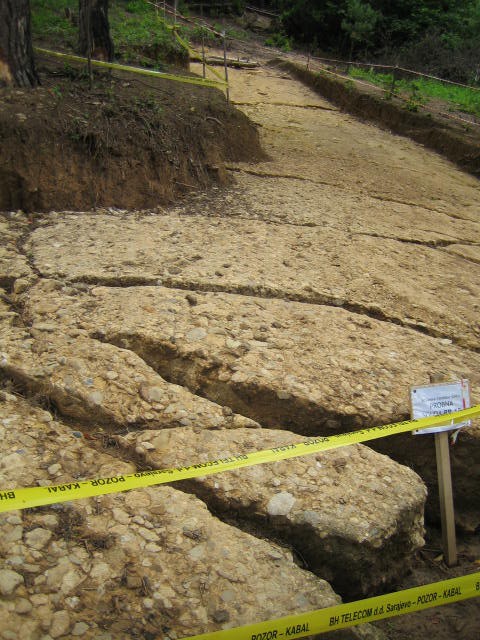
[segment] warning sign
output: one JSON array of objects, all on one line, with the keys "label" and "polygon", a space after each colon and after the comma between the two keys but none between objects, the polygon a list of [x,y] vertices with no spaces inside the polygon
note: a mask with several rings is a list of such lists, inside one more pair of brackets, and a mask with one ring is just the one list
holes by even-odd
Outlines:
[{"label": "warning sign", "polygon": [[[433,416],[438,416],[465,409],[470,407],[470,398],[469,381],[465,379],[457,381],[411,387],[410,394],[412,413],[412,418],[417,419]],[[413,431],[413,435],[437,433],[445,431],[454,430],[472,425],[470,420],[456,424],[447,421],[444,425],[415,430]]]}]

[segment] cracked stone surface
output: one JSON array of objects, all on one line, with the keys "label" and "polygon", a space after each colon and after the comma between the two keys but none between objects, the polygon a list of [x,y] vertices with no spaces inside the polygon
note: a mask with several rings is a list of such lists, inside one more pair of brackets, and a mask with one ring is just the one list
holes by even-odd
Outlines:
[{"label": "cracked stone surface", "polygon": [[[221,201],[208,194],[195,195],[187,202],[174,207],[172,211],[179,214],[188,214],[191,207],[202,208],[205,215],[221,217],[235,217],[287,225],[317,227],[328,227],[353,234],[376,236],[407,242],[440,245],[463,240],[467,242],[479,237],[480,223],[475,221],[414,204],[384,200],[365,194],[359,194],[341,187],[332,188],[295,178],[273,177],[266,179],[246,171],[236,171],[235,176],[237,183]],[[280,206],[272,206],[278,199]],[[257,187],[262,178],[261,189]]]},{"label": "cracked stone surface", "polygon": [[[473,349],[480,349],[479,301],[480,297],[480,265],[429,247],[407,244],[392,240],[350,234],[328,228],[309,228],[274,225],[258,221],[210,219],[198,215],[187,220],[181,216],[146,217],[139,219],[123,219],[117,216],[91,216],[70,215],[57,223],[35,231],[30,246],[36,266],[44,276],[119,284],[140,281],[167,283],[184,288],[220,290],[342,306],[355,309],[446,338]],[[78,237],[83,237],[82,246],[77,246]]]},{"label": "cracked stone surface", "polygon": [[[339,111],[309,89],[271,68],[264,68],[257,71],[243,73],[232,69],[232,100],[247,103],[242,108],[250,118],[261,125],[262,139],[272,161],[259,164],[253,170],[258,173],[296,176],[304,180],[311,180],[320,184],[340,186],[348,191],[377,197],[390,201],[398,200],[417,206],[425,206],[438,211],[456,215],[478,223],[478,201],[480,193],[478,180],[455,169],[451,163],[408,139],[390,134]],[[327,109],[306,109],[301,107],[313,104]],[[250,171],[251,165],[236,165]]]},{"label": "cracked stone surface", "polygon": [[[331,430],[354,425],[362,426],[403,417],[408,411],[408,385],[411,380],[427,380],[430,372],[437,367],[453,378],[468,377],[472,380],[473,402],[480,401],[476,387],[480,384],[480,368],[478,355],[455,346],[447,340],[418,335],[412,330],[365,317],[339,308],[221,293],[197,292],[193,295],[183,290],[149,286],[128,288],[92,287],[87,291],[72,290],[70,294],[58,287],[50,292],[48,306],[41,302],[52,283],[45,280],[32,288],[24,299],[26,313],[33,327],[50,326],[53,334],[58,332],[85,333],[139,354],[151,367],[193,390],[212,396],[222,394],[222,386],[236,394],[238,407],[242,412],[253,411],[263,424],[293,424],[294,413],[303,411],[296,428],[304,427],[304,433],[316,434],[320,426]],[[257,399],[251,408],[247,408],[248,394],[256,391]],[[261,391],[271,399],[268,409],[262,409]],[[338,410],[338,391],[342,394],[342,409]]]},{"label": "cracked stone surface", "polygon": [[17,244],[25,230],[25,223],[23,215],[14,215],[9,218],[4,217],[0,215],[0,286],[6,288],[10,288],[17,279],[33,275],[27,260],[17,249]]},{"label": "cracked stone surface", "polygon": [[[329,580],[336,589],[352,598],[364,596],[387,584],[407,569],[412,553],[423,545],[423,517],[426,489],[420,478],[412,471],[360,444],[340,449],[203,477],[182,483],[211,506],[215,512],[234,513],[245,521],[258,523],[260,527],[292,545],[311,571]],[[186,466],[265,449],[281,448],[305,440],[293,433],[266,429],[254,430],[241,429],[196,433],[190,428],[161,431],[152,430],[132,433],[118,439],[120,446],[155,469]],[[348,574],[341,571],[340,565],[345,563],[349,566]]]},{"label": "cracked stone surface", "polygon": [[[41,307],[45,289],[51,289],[51,282],[44,281],[31,289],[25,301],[26,313],[34,328],[40,321],[57,327],[57,332],[67,333],[88,325],[91,336],[134,352],[164,377],[266,426],[286,428],[309,435],[323,435],[402,419],[409,414],[408,390],[413,381],[426,383],[432,371],[441,371],[450,379],[468,378],[472,383],[472,404],[479,403],[480,369],[477,354],[450,344],[448,340],[419,335],[408,329],[351,313],[343,309],[220,293],[189,292],[159,287],[136,287],[122,288],[94,287],[89,291],[75,291],[70,296],[58,288],[50,293],[50,308]],[[461,433],[452,454],[457,520],[467,529],[474,530],[480,520],[476,492],[480,471],[475,461],[480,455],[480,428],[474,427]],[[404,434],[370,443],[375,448],[414,468],[424,479],[430,489],[429,512],[436,518],[438,499],[434,447],[429,438],[414,436]]]},{"label": "cracked stone surface", "polygon": [[163,428],[194,425],[198,428],[216,429],[222,427],[234,428],[247,426],[258,427],[257,423],[211,402],[194,395],[182,387],[167,382],[134,353],[90,339],[81,330],[73,329],[62,334],[58,325],[36,322],[30,332],[13,327],[4,331],[0,343],[0,374],[18,384],[27,391],[51,402],[62,415],[78,419],[92,427],[122,430],[130,428]]},{"label": "cracked stone surface", "polygon": [[[218,521],[197,498],[169,487],[155,487],[33,510],[7,512],[0,515],[1,536],[0,605],[0,638],[10,640],[22,629],[22,638],[77,637],[99,640],[124,637],[132,632],[142,637],[162,629],[161,637],[174,639],[210,630],[233,627],[251,622],[334,605],[340,600],[327,583],[295,565],[290,552]],[[0,427],[3,454],[0,463],[0,483],[6,489],[20,485],[59,483],[92,476],[110,476],[134,471],[135,467],[92,448],[82,439],[82,434],[57,422],[49,412],[32,406],[12,394],[0,392]]]}]

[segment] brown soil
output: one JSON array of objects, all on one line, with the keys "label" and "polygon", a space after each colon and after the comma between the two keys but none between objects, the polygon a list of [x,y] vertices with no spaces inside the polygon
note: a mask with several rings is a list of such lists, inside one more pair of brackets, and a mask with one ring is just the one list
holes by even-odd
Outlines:
[{"label": "brown soil", "polygon": [[218,90],[166,81],[138,79],[132,74],[117,75],[95,74],[93,89],[89,89],[88,79],[50,64],[40,68],[42,87],[31,91],[0,89],[0,136],[2,151],[0,159],[0,210],[21,209],[28,212],[69,209],[88,209],[100,206],[140,208],[172,202],[180,195],[193,189],[206,188],[213,183],[228,182],[223,162],[262,158],[256,127],[242,114],[228,105],[223,94]]},{"label": "brown soil", "polygon": [[[438,640],[476,640],[480,637],[479,604],[478,597],[470,600],[433,608],[424,611],[407,614],[377,622],[375,625],[382,629],[390,640],[424,640],[432,635]],[[441,552],[441,540],[439,532],[435,529],[429,529],[426,546],[417,556],[412,571],[397,587],[398,591],[473,573],[479,571],[480,559],[480,537],[476,535],[458,539],[458,565],[450,568],[445,566]]]}]

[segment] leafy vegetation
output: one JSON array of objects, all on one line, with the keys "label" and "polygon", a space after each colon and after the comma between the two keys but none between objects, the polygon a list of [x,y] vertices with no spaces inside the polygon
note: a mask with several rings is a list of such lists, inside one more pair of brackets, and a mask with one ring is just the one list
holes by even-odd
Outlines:
[{"label": "leafy vegetation", "polygon": [[363,79],[383,88],[388,94],[394,85],[395,92],[407,99],[407,107],[416,111],[420,105],[425,103],[430,99],[436,99],[448,103],[452,110],[458,110],[480,116],[480,91],[448,84],[425,78],[419,78],[414,80],[400,79],[393,83],[393,73],[384,74],[375,72],[369,69],[363,69],[351,67],[348,75],[353,78]]},{"label": "leafy vegetation", "polygon": [[281,11],[282,28],[296,43],[312,46],[322,52],[333,52],[338,55],[347,56],[354,53],[360,58],[377,58],[391,61],[454,80],[473,82],[480,79],[480,0],[276,0],[272,5]]},{"label": "leafy vegetation", "polygon": [[71,8],[73,3],[69,0],[31,0],[31,22],[33,37],[38,40],[48,39],[50,43],[58,46],[62,44],[69,48],[73,48],[78,38],[78,28],[73,21],[68,18],[68,13]]},{"label": "leafy vegetation", "polygon": [[[166,27],[153,6],[144,0],[117,0],[110,3],[109,19],[111,34],[115,44],[116,55],[127,63],[138,64],[160,68],[166,63],[184,63],[187,58],[187,53],[175,39]],[[42,42],[45,38],[52,45],[65,50],[76,50],[78,39],[78,0],[31,0],[32,30],[34,42]]]}]

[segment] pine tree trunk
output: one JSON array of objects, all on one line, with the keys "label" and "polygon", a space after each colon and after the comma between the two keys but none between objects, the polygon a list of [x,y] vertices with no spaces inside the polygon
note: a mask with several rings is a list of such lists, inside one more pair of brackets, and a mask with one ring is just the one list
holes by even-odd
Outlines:
[{"label": "pine tree trunk", "polygon": [[30,26],[30,11],[29,0],[0,0],[0,86],[11,85],[22,87],[35,87],[40,83],[35,69]]},{"label": "pine tree trunk", "polygon": [[110,34],[108,16],[108,0],[79,0],[79,52],[87,58],[90,44],[90,53],[92,58],[108,61],[112,61],[114,56],[114,46]]}]

